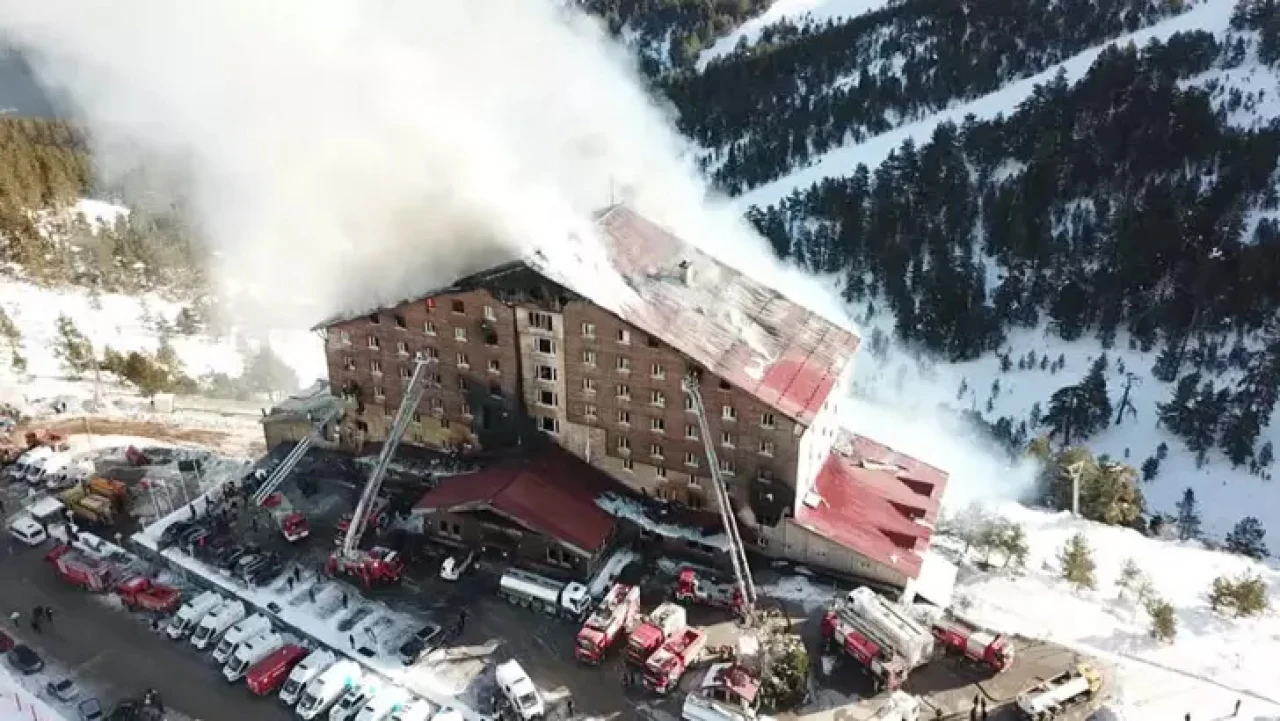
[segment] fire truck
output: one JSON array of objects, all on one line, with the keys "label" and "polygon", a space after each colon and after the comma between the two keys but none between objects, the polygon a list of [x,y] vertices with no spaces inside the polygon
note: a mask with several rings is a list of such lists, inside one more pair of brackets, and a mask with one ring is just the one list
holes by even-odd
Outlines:
[{"label": "fire truck", "polygon": [[115,592],[125,607],[131,610],[139,610],[155,612],[170,613],[176,609],[181,601],[181,591],[171,586],[155,582],[144,576],[132,576],[116,586]]},{"label": "fire truck", "polygon": [[309,537],[310,533],[309,523],[305,515],[300,512],[295,511],[281,516],[278,520],[278,524],[283,537],[291,543],[299,541]]},{"label": "fire truck", "polygon": [[828,644],[837,644],[863,667],[872,679],[876,691],[898,688],[912,670],[929,659],[934,649],[934,638],[930,629],[913,618],[901,607],[886,600],[867,587],[860,587],[852,591],[842,600],[833,605],[824,615],[821,628],[823,637]]},{"label": "fire truck", "polygon": [[643,665],[654,651],[669,639],[685,629],[687,625],[687,614],[683,607],[675,603],[663,603],[650,613],[644,621],[632,631],[628,639],[627,652],[627,661],[637,665]]},{"label": "fire truck", "polygon": [[932,622],[932,635],[946,652],[960,655],[997,673],[1004,671],[1012,664],[1015,652],[1012,642],[1005,636],[993,633],[954,616],[947,616]]},{"label": "fire truck", "polygon": [[385,547],[374,547],[368,551],[359,554],[355,561],[349,561],[337,553],[331,555],[326,563],[325,570],[328,575],[346,575],[359,580],[364,587],[397,583],[401,578],[406,567],[398,552]]},{"label": "fire truck", "polygon": [[58,545],[46,555],[45,560],[51,564],[62,578],[74,585],[95,592],[105,592],[111,589],[113,582],[118,574],[116,568],[104,559],[93,558],[74,549],[67,545]]},{"label": "fire truck", "polygon": [[688,627],[671,638],[649,657],[645,664],[644,683],[649,690],[661,694],[666,694],[673,690],[689,667],[696,663],[706,643],[707,637],[704,631],[695,627]]},{"label": "fire truck", "polygon": [[640,596],[639,587],[622,584],[614,584],[604,598],[585,622],[577,635],[575,653],[578,660],[592,664],[599,664],[607,650],[633,626],[639,614]]},{"label": "fire truck", "polygon": [[1102,691],[1102,676],[1091,666],[1082,663],[1071,669],[1039,683],[1025,690],[1016,697],[1016,705],[1021,717],[1031,720],[1048,719],[1066,708],[1091,700]]},{"label": "fire truck", "polygon": [[701,577],[695,569],[687,567],[680,571],[677,578],[674,596],[677,601],[730,609],[738,612],[745,606],[740,584],[733,580]]}]

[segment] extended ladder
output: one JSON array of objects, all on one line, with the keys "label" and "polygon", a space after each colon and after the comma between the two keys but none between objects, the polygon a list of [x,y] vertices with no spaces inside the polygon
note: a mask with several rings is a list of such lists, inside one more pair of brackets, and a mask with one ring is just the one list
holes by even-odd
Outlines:
[{"label": "extended ladder", "polygon": [[272,472],[254,493],[252,500],[255,505],[261,505],[268,497],[274,493],[294,469],[315,442],[323,437],[325,427],[339,415],[343,410],[340,405],[328,410],[323,417],[315,423],[311,432],[294,446],[279,465]]},{"label": "extended ladder", "polygon": [[699,387],[699,379],[693,374],[689,374],[682,380],[682,389],[691,400],[699,425],[707,460],[709,465],[722,522],[725,527],[731,561],[735,572],[737,584],[743,600],[743,615],[749,618],[754,610],[757,598],[756,589],[750,571],[745,549],[733,511],[729,491],[721,472]]},{"label": "extended ladder", "polygon": [[367,525],[367,515],[371,505],[379,493],[384,476],[421,399],[425,389],[425,380],[428,375],[428,366],[434,363],[434,359],[415,360],[416,366],[406,388],[396,415],[365,487],[355,509],[341,547],[341,556],[346,557],[352,556]]}]

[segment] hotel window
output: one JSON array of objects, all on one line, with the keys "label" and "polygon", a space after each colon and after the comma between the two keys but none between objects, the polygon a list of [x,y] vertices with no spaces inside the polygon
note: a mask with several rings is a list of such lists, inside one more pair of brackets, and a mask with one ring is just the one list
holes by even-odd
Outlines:
[{"label": "hotel window", "polygon": [[544,391],[539,392],[539,403],[544,406],[553,407],[558,406],[558,399],[555,393],[551,391]]},{"label": "hotel window", "polygon": [[427,335],[433,336],[437,335],[436,326],[432,321],[426,321],[424,324],[424,333]]},{"label": "hotel window", "polygon": [[616,398],[624,400],[630,400],[631,396],[631,392],[629,386],[625,384],[618,384],[616,387]]},{"label": "hotel window", "polygon": [[760,441],[759,454],[767,456],[773,456],[775,453],[775,444],[770,441]]},{"label": "hotel window", "polygon": [[443,401],[438,398],[431,398],[430,401],[430,408],[433,413],[438,413],[443,411]]},{"label": "hotel window", "polygon": [[583,408],[583,414],[586,419],[593,421],[597,419],[597,409],[595,405],[589,404],[585,404]]},{"label": "hotel window", "polygon": [[556,381],[558,376],[555,368],[551,366],[539,365],[535,367],[537,379],[543,381]]},{"label": "hotel window", "polygon": [[729,475],[733,475],[735,471],[733,462],[729,459],[720,459],[719,466],[720,464],[720,471],[724,474]]},{"label": "hotel window", "polygon": [[655,467],[655,476],[660,479],[667,479],[667,468],[660,466]]},{"label": "hotel window", "polygon": [[776,427],[775,417],[773,413],[764,413],[761,417],[760,424],[762,428],[771,429]]},{"label": "hotel window", "polygon": [[373,314],[369,315],[368,319],[370,324],[375,325],[380,325],[380,319],[378,313]]},{"label": "hotel window", "polygon": [[425,349],[427,358],[435,360],[439,360],[439,349],[432,347],[428,347]]},{"label": "hotel window", "polygon": [[528,320],[531,327],[540,329],[546,331],[553,331],[553,318],[549,314],[530,311],[528,314]]},{"label": "hotel window", "polygon": [[584,338],[594,339],[596,336],[596,328],[594,323],[584,322],[581,325],[581,333]]},{"label": "hotel window", "polygon": [[378,338],[376,336],[370,335],[367,340],[367,347],[371,349],[379,349],[380,345]]},{"label": "hotel window", "polygon": [[403,341],[397,341],[397,352],[399,355],[406,356],[408,355],[408,349],[407,344]]},{"label": "hotel window", "polygon": [[494,381],[489,383],[489,394],[493,397],[497,398],[501,398],[503,394],[501,386],[498,382]]},{"label": "hotel window", "polygon": [[537,341],[536,348],[537,352],[547,355],[554,355],[556,351],[555,343],[552,339],[546,338],[538,338]]},{"label": "hotel window", "polygon": [[631,363],[630,359],[624,356],[617,357],[616,367],[618,372],[623,373],[631,372]]},{"label": "hotel window", "polygon": [[665,433],[665,421],[661,418],[651,418],[651,431],[657,433]]},{"label": "hotel window", "polygon": [[589,378],[584,378],[582,381],[582,388],[585,393],[592,394],[596,393],[596,383],[595,379]]},{"label": "hotel window", "polygon": [[492,373],[501,373],[500,361],[497,359],[490,359],[488,362],[488,371]]},{"label": "hotel window", "polygon": [[689,467],[696,468],[698,465],[698,461],[696,455],[690,451],[686,451],[684,455],[684,464]]},{"label": "hotel window", "polygon": [[464,400],[461,404],[461,416],[468,417],[472,416],[472,411],[469,402]]},{"label": "hotel window", "polygon": [[399,366],[399,375],[401,379],[406,381],[410,379],[412,374],[408,366]]},{"label": "hotel window", "polygon": [[398,314],[394,316],[394,320],[397,328],[402,329],[406,329],[407,325],[404,317]]},{"label": "hotel window", "polygon": [[626,436],[619,436],[618,438],[617,447],[619,451],[630,451],[631,446],[630,439]]},{"label": "hotel window", "polygon": [[617,412],[617,420],[618,424],[623,425],[629,425],[630,421],[630,415],[629,411],[622,410]]},{"label": "hotel window", "polygon": [[460,377],[458,379],[458,390],[465,392],[469,391],[469,384],[466,378]]},{"label": "hotel window", "polygon": [[736,409],[732,406],[726,405],[722,407],[722,419],[728,421],[735,421],[737,416]]},{"label": "hotel window", "polygon": [[653,363],[651,366],[651,376],[656,379],[661,379],[665,378],[665,368],[659,363]]},{"label": "hotel window", "polygon": [[597,356],[595,351],[588,350],[583,352],[583,364],[589,366],[595,366],[597,362]]},{"label": "hotel window", "polygon": [[451,304],[452,312],[460,314],[465,313],[465,306],[463,301],[459,300],[454,300]]},{"label": "hotel window", "polygon": [[383,387],[379,385],[375,385],[373,390],[374,392],[374,398],[381,399],[385,398],[385,392]]},{"label": "hotel window", "polygon": [[351,357],[344,358],[344,367],[346,371],[356,371],[356,363],[355,359]]},{"label": "hotel window", "polygon": [[684,399],[684,409],[691,412],[694,411],[694,405],[693,401],[691,397],[685,394]]},{"label": "hotel window", "polygon": [[651,444],[650,449],[650,457],[657,459],[663,459],[663,449],[662,445],[658,444]]},{"label": "hotel window", "polygon": [[339,338],[340,342],[344,345],[351,345],[351,340],[349,331],[342,330],[344,331],[339,331]]},{"label": "hotel window", "polygon": [[382,371],[381,365],[379,360],[370,360],[370,372],[375,375],[381,375]]},{"label": "hotel window", "polygon": [[546,417],[544,416],[539,419],[541,431],[551,433],[558,433],[559,429],[558,420],[552,417]]},{"label": "hotel window", "polygon": [[455,328],[454,331],[455,340],[461,342],[465,342],[467,338],[466,328]]},{"label": "hotel window", "polygon": [[415,424],[421,424],[422,416],[420,412],[414,412],[412,418],[412,422]]},{"label": "hotel window", "polygon": [[735,446],[735,441],[734,437],[731,433],[723,432],[721,439],[721,445],[725,447],[732,448]]},{"label": "hotel window", "polygon": [[456,363],[459,368],[465,369],[470,367],[469,359],[466,353],[458,353],[456,357]]},{"label": "hotel window", "polygon": [[620,329],[617,331],[616,338],[617,342],[623,344],[630,344],[631,340],[630,331],[626,329]]},{"label": "hotel window", "polygon": [[697,426],[689,424],[685,426],[685,439],[696,440],[699,438]]},{"label": "hotel window", "polygon": [[650,403],[657,407],[665,407],[665,396],[661,391],[653,390],[651,393]]},{"label": "hotel window", "polygon": [[493,307],[485,305],[483,309],[483,314],[485,319],[489,321],[496,321],[496,315]]},{"label": "hotel window", "polygon": [[634,463],[632,459],[628,458],[624,458],[622,462],[624,470],[630,472],[634,471]]}]

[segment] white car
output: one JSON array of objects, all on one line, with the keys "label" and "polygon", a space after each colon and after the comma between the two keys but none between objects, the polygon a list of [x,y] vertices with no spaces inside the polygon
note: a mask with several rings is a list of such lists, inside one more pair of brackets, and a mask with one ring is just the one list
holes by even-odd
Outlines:
[{"label": "white car", "polygon": [[440,575],[442,579],[450,581],[456,581],[465,573],[469,570],[473,563],[475,558],[475,551],[467,551],[465,555],[448,557],[441,565]]},{"label": "white car", "polygon": [[37,546],[45,542],[48,537],[45,528],[28,515],[23,515],[14,519],[9,523],[8,528],[10,535],[29,546]]}]

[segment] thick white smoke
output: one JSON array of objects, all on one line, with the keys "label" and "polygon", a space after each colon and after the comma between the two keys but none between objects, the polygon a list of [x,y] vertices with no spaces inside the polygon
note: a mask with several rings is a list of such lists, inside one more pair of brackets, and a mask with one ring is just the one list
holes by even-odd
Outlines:
[{"label": "thick white smoke", "polygon": [[[218,253],[222,287],[266,300],[244,315],[282,325],[304,324],[330,313],[403,297],[529,247],[560,243],[613,195],[736,264],[766,257],[761,241],[731,209],[710,207],[702,181],[685,159],[685,145],[634,74],[627,58],[589,18],[547,0],[350,0],[181,2],[142,0],[108,3],[73,0],[0,0],[0,28],[30,53],[42,81],[68,96],[93,131],[101,168],[112,171],[165,167],[164,180],[191,202],[202,234]],[[285,301],[316,300],[300,317]]]}]

